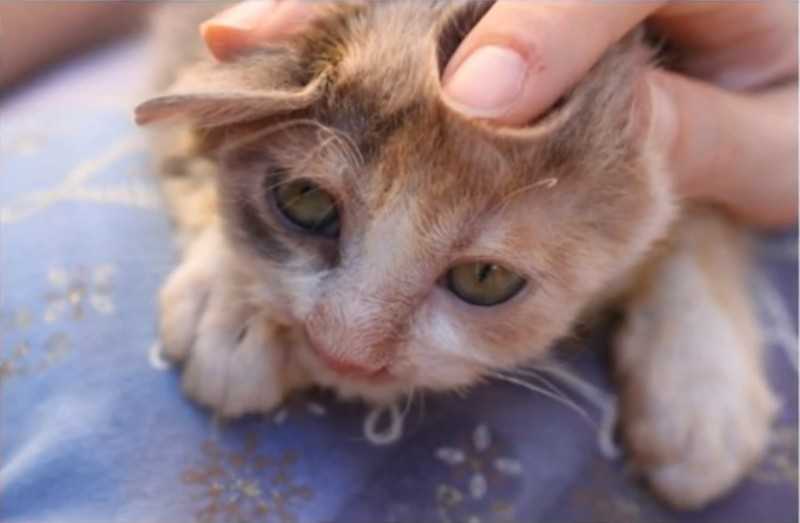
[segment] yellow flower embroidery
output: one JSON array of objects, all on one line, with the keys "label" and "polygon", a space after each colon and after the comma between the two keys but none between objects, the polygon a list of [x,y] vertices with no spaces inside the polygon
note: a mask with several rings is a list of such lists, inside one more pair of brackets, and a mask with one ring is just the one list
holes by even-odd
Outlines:
[{"label": "yellow flower embroidery", "polygon": [[11,334],[0,348],[0,382],[15,376],[22,376],[44,371],[62,361],[71,349],[69,338],[62,332],[55,332],[47,336],[40,350],[35,350],[30,340],[29,331],[32,324],[32,314],[26,309],[21,309],[8,315],[2,323],[4,332]]},{"label": "yellow flower embroidery", "polygon": [[492,435],[487,425],[479,424],[472,432],[470,440],[463,445],[438,447],[435,452],[435,457],[441,462],[448,466],[452,480],[448,482],[438,484],[435,491],[437,510],[443,523],[457,522],[480,523],[484,520],[481,515],[487,514],[491,521],[512,521],[514,514],[514,508],[510,501],[493,497],[490,488],[494,485],[500,487],[496,491],[505,494],[509,493],[509,488],[524,472],[521,462],[512,457],[498,454]]},{"label": "yellow flower embroidery", "polygon": [[760,482],[773,484],[786,483],[798,484],[798,432],[795,427],[785,426],[774,429],[772,436],[770,447],[767,455],[761,464],[752,474],[753,479]]},{"label": "yellow flower embroidery", "polygon": [[80,269],[71,274],[62,268],[54,268],[49,271],[48,278],[51,285],[55,289],[46,296],[47,303],[44,314],[44,318],[47,323],[52,323],[60,319],[66,314],[70,315],[74,320],[80,320],[84,318],[88,309],[92,309],[102,314],[107,315],[113,313],[115,309],[112,297],[112,280],[115,270],[111,265],[100,265],[92,270]]},{"label": "yellow flower embroidery", "polygon": [[201,466],[188,468],[183,475],[184,483],[198,488],[201,506],[195,514],[197,523],[237,523],[245,521],[255,523],[297,523],[297,518],[292,510],[298,505],[312,498],[312,491],[306,486],[296,484],[292,477],[292,469],[297,457],[288,451],[277,457],[266,456],[257,452],[257,438],[253,435],[245,440],[242,450],[225,450],[217,443],[209,441],[203,445],[204,462]]}]

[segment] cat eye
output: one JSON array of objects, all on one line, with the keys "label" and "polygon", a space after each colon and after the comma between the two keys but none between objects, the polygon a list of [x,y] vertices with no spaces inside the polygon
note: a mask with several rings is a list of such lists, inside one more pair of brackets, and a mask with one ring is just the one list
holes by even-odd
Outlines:
[{"label": "cat eye", "polygon": [[277,185],[274,190],[274,196],[278,209],[289,221],[306,231],[315,234],[328,237],[335,237],[339,235],[340,219],[339,214],[335,201],[331,195],[309,180],[299,179]]},{"label": "cat eye", "polygon": [[520,292],[526,283],[525,279],[503,267],[492,263],[474,262],[455,266],[449,270],[446,277],[448,289],[461,299],[468,303],[479,306],[493,306],[507,301]]}]

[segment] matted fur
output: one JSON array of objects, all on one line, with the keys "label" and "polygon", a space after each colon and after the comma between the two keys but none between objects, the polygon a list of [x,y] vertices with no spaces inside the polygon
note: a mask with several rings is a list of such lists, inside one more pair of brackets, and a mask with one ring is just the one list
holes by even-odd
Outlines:
[{"label": "matted fur", "polygon": [[[162,291],[162,339],[167,356],[186,362],[185,385],[191,396],[228,416],[272,408],[292,389],[313,382],[334,388],[343,396],[384,403],[417,389],[442,390],[471,386],[490,373],[543,357],[554,341],[568,333],[582,313],[621,294],[631,306],[631,321],[620,335],[618,369],[623,388],[625,432],[637,460],[661,494],[677,505],[699,506],[731,486],[762,451],[774,407],[757,358],[759,346],[738,263],[723,264],[724,258],[741,259],[736,231],[714,212],[679,213],[658,154],[648,141],[646,87],[641,78],[651,56],[637,31],[615,45],[571,92],[542,118],[516,130],[462,117],[443,103],[440,70],[462,36],[487,8],[483,3],[395,1],[334,8],[305,32],[282,45],[261,49],[230,64],[215,64],[206,53],[188,47],[164,62],[158,78],[175,77],[169,92],[137,108],[140,123],[171,120],[183,123],[161,131],[159,157],[167,198],[186,247],[184,260]],[[338,240],[310,236],[289,228],[268,200],[270,186],[297,178],[311,179],[336,198],[343,223]],[[440,283],[452,265],[472,260],[493,261],[524,275],[529,282],[522,293],[502,305],[486,309],[462,303]],[[176,35],[209,13],[173,5],[165,10],[158,25],[176,43]],[[664,419],[701,436],[682,443],[658,444],[671,429],[651,429]],[[721,412],[714,399],[699,394],[706,374],[730,400]],[[710,249],[681,233],[700,219],[716,247]],[[680,299],[703,304],[694,310],[710,322],[702,326],[682,319]],[[675,298],[665,276],[703,282],[712,290],[675,285],[686,293]],[[705,350],[697,368],[670,355]],[[726,371],[714,365],[716,354],[741,360]],[[698,409],[709,412],[716,425],[699,429]],[[702,346],[706,338],[734,347]],[[743,432],[733,443],[722,431]],[[655,361],[671,363],[647,373]]]}]

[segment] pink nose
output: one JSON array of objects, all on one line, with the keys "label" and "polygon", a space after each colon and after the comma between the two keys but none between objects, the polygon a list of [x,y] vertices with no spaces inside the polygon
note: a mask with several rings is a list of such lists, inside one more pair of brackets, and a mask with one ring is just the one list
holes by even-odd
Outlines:
[{"label": "pink nose", "polygon": [[386,372],[386,365],[382,364],[369,362],[361,360],[357,360],[340,353],[334,353],[325,349],[325,345],[317,342],[313,337],[308,335],[309,343],[315,355],[328,367],[332,370],[340,374],[348,376],[376,377],[382,375]]}]

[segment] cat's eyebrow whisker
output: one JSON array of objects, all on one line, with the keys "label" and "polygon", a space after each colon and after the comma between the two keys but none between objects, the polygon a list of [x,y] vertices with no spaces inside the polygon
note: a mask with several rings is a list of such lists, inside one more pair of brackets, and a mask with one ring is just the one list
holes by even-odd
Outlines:
[{"label": "cat's eyebrow whisker", "polygon": [[236,149],[264,139],[273,134],[293,127],[304,126],[316,127],[322,133],[330,135],[310,151],[307,152],[302,162],[314,161],[314,154],[331,143],[337,142],[343,145],[335,150],[344,153],[351,164],[356,167],[364,164],[363,156],[351,137],[340,131],[327,126],[316,120],[305,118],[299,118],[273,124],[256,132],[250,133],[226,144],[224,149]]},{"label": "cat's eyebrow whisker", "polygon": [[319,126],[320,124],[314,120],[305,118],[298,118],[273,124],[254,132],[248,133],[236,140],[231,141],[225,145],[225,149],[233,149],[241,147],[264,138],[272,134],[294,126],[305,125]]},{"label": "cat's eyebrow whisker", "polygon": [[332,134],[328,141],[334,140],[339,142],[343,145],[337,150],[346,154],[350,160],[349,163],[356,167],[364,166],[365,162],[362,153],[351,136],[346,133],[336,129],[325,126],[320,123],[320,129]]},{"label": "cat's eyebrow whisker", "polygon": [[318,127],[318,136],[326,135],[318,144],[305,154],[301,162],[302,164],[315,162],[319,157],[318,152],[327,148],[334,142],[339,146],[333,148],[334,151],[344,156],[344,161],[348,166],[355,167],[363,166],[364,162],[363,156],[352,138],[345,133],[336,129],[327,126],[319,122],[315,122],[315,126]]},{"label": "cat's eyebrow whisker", "polygon": [[319,158],[319,151],[325,149],[333,142],[338,141],[336,136],[329,136],[318,143],[312,148],[306,152],[302,159],[298,162],[300,166],[300,170],[306,170],[306,167],[316,162]]},{"label": "cat's eyebrow whisker", "polygon": [[515,190],[508,194],[504,198],[495,208],[493,212],[499,213],[505,210],[506,207],[510,204],[512,200],[520,196],[525,193],[537,188],[544,187],[547,189],[554,187],[558,182],[557,178],[550,177],[542,180],[538,180]]},{"label": "cat's eyebrow whisker", "polygon": [[523,388],[543,395],[558,402],[579,414],[583,419],[593,427],[595,426],[595,423],[586,411],[575,402],[564,396],[556,394],[546,388],[540,387],[515,376],[509,376],[497,371],[490,371],[489,375],[502,381],[519,386]]}]

